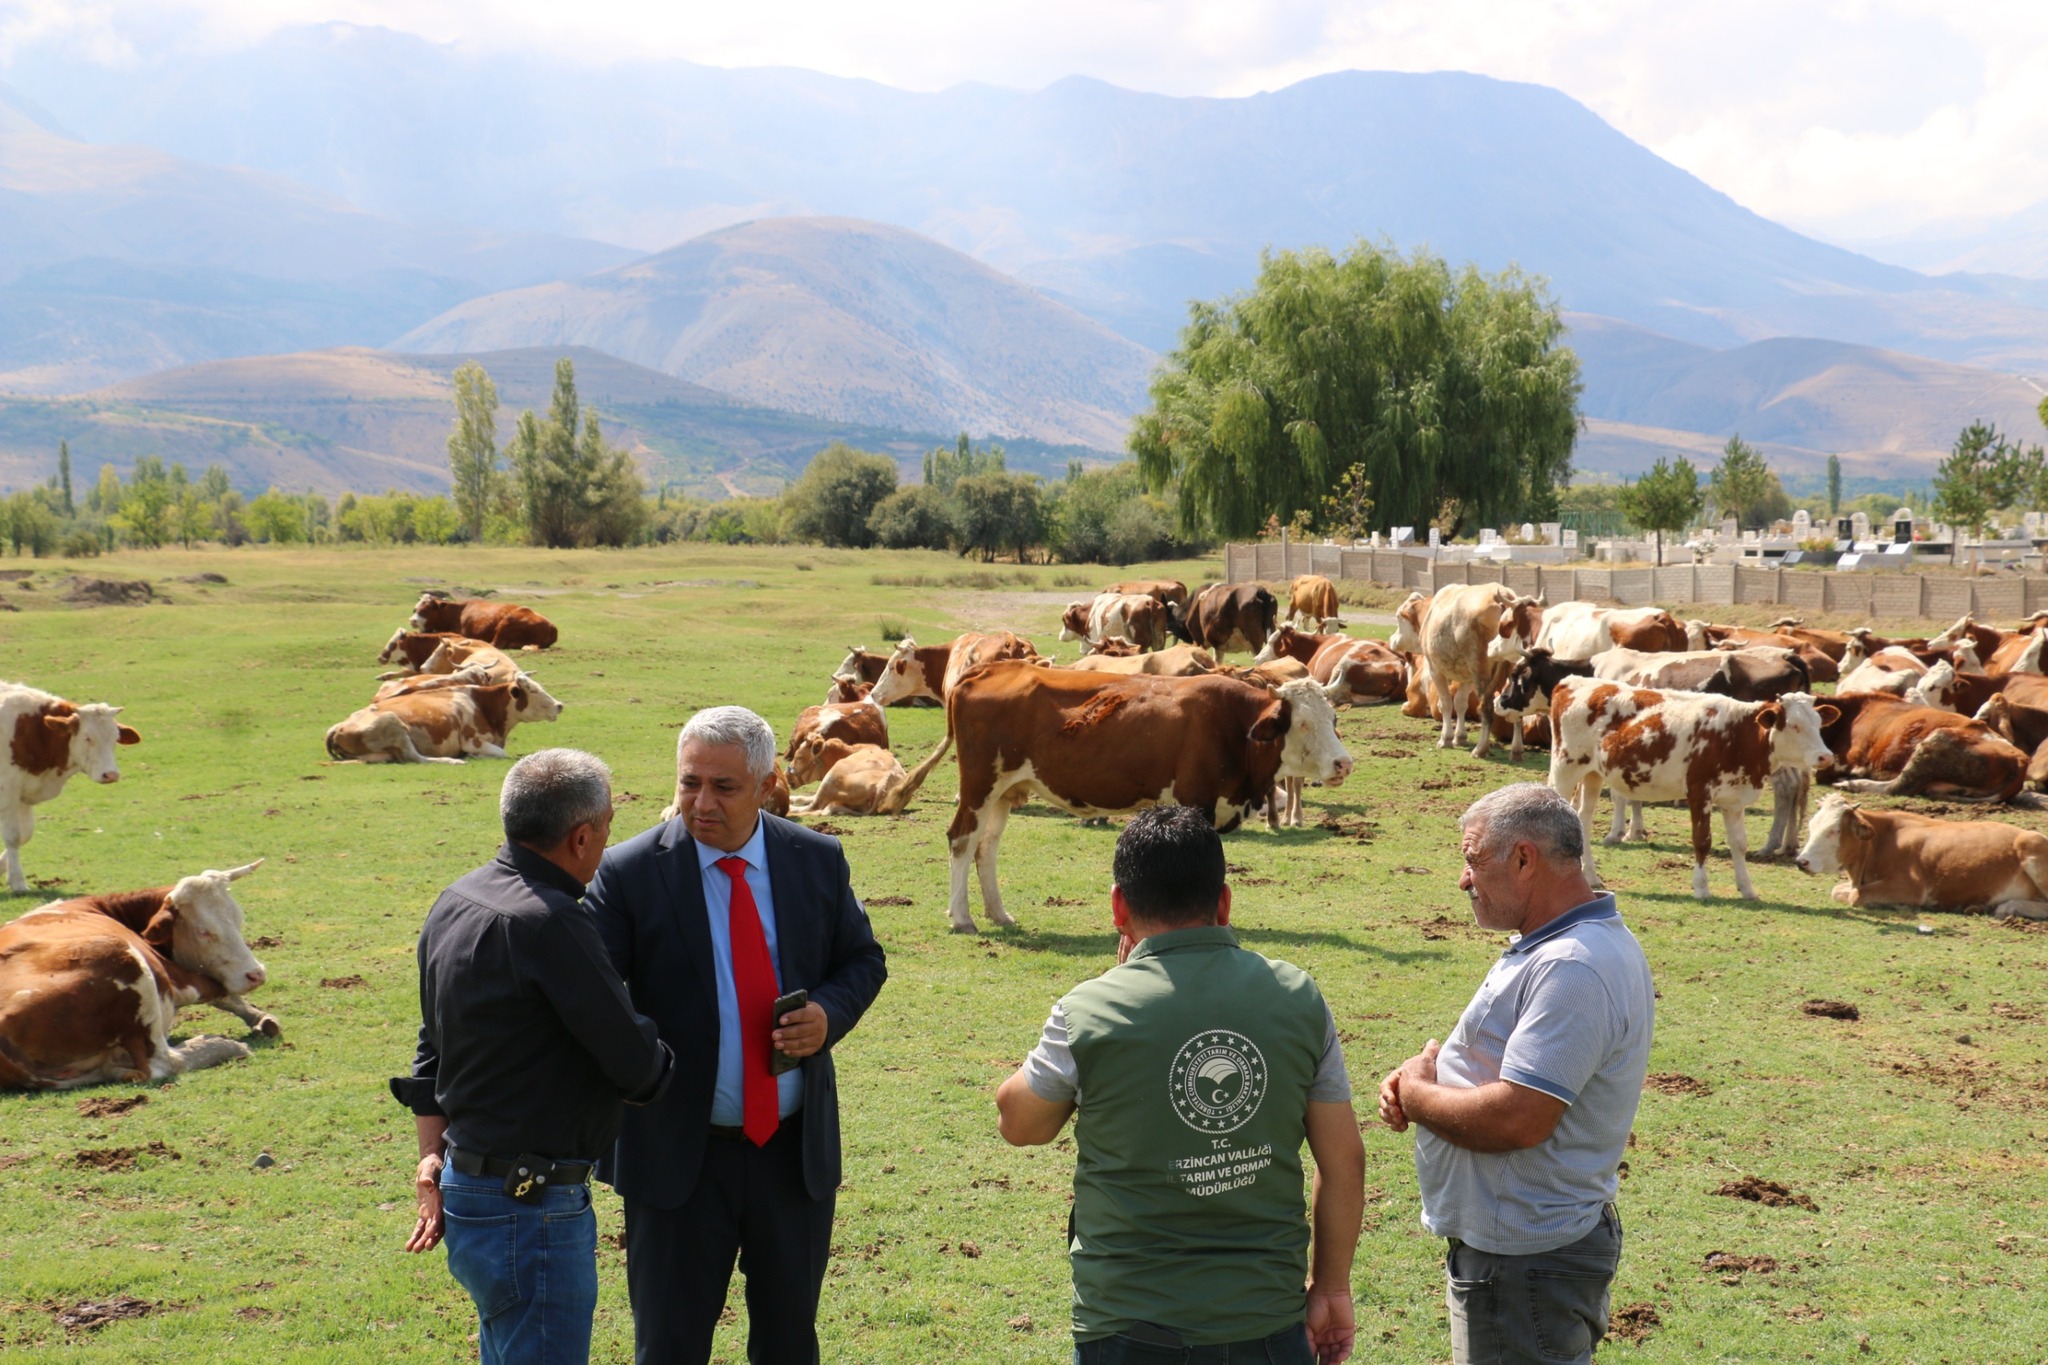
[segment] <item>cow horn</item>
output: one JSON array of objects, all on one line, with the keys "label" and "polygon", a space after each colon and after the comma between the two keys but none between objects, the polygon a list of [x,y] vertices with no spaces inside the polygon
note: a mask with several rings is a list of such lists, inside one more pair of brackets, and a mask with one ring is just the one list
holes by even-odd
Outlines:
[{"label": "cow horn", "polygon": [[225,875],[231,881],[239,879],[253,872],[264,864],[265,859],[260,858],[248,864],[228,870]]}]

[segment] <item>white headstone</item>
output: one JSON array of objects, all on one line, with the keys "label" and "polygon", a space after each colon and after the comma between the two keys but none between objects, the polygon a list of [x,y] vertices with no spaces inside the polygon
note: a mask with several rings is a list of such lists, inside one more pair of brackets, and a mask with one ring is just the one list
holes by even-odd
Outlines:
[{"label": "white headstone", "polygon": [[1724,538],[1736,538],[1739,533],[1739,525],[1737,519],[1733,517],[1724,517],[1721,521],[1719,529],[1720,536]]},{"label": "white headstone", "polygon": [[1395,545],[1412,544],[1414,540],[1414,528],[1410,526],[1393,527],[1390,532],[1391,542]]},{"label": "white headstone", "polygon": [[1860,551],[1843,554],[1837,562],[1837,567],[1843,570],[1852,570],[1857,568],[1862,558]]},{"label": "white headstone", "polygon": [[1579,532],[1575,529],[1561,529],[1561,543],[1563,548],[1576,549],[1579,543]]},{"label": "white headstone", "polygon": [[1870,519],[1866,513],[1860,511],[1852,514],[1852,538],[1857,541],[1867,541],[1871,539]]},{"label": "white headstone", "polygon": [[1479,545],[1484,546],[1491,545],[1499,541],[1499,533],[1496,529],[1487,528],[1481,530],[1479,536]]},{"label": "white headstone", "polygon": [[1551,545],[1558,545],[1562,543],[1560,539],[1561,523],[1555,522],[1546,522],[1541,524],[1541,529],[1544,543]]},{"label": "white headstone", "polygon": [[1536,539],[1536,527],[1530,523],[1523,523],[1520,529],[1520,538],[1525,543],[1533,543]]},{"label": "white headstone", "polygon": [[1428,536],[1428,544],[1430,548],[1435,549],[1440,547],[1441,543],[1440,529],[1436,527],[1431,527]]},{"label": "white headstone", "polygon": [[1803,537],[1810,531],[1812,522],[1809,512],[1804,508],[1796,510],[1792,519],[1793,535]]},{"label": "white headstone", "polygon": [[1379,549],[1381,545],[1381,532],[1375,531],[1370,534],[1370,544],[1373,549]]}]

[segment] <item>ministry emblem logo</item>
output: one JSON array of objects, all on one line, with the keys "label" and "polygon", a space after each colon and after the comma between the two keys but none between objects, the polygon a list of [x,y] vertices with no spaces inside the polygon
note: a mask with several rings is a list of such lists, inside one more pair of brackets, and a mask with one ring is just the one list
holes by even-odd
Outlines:
[{"label": "ministry emblem logo", "polygon": [[1191,1037],[1176,1053],[1170,1071],[1169,1092],[1176,1114],[1195,1131],[1213,1134],[1230,1132],[1244,1125],[1254,1116],[1268,1088],[1267,1065],[1257,1047],[1247,1037],[1229,1030],[1209,1030]]}]

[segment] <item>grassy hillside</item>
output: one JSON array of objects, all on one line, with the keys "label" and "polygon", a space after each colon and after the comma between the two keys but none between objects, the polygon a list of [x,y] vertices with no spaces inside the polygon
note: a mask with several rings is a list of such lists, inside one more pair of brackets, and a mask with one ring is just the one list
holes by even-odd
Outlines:
[{"label": "grassy hillside", "polygon": [[[258,995],[285,1031],[250,1060],[147,1089],[0,1097],[0,1334],[22,1359],[384,1362],[467,1358],[472,1311],[438,1256],[409,1259],[411,1124],[383,1088],[408,1057],[417,1011],[412,940],[438,888],[491,854],[501,764],[399,769],[328,766],[320,733],[370,694],[374,650],[424,585],[488,586],[536,603],[562,626],[564,643],[535,669],[567,707],[559,723],[515,733],[515,753],[558,742],[601,752],[618,773],[621,836],[645,827],[670,790],[675,729],[697,706],[744,700],[784,731],[850,643],[1006,624],[1050,644],[1074,569],[968,571],[947,556],[693,549],[673,552],[171,553],[96,561],[86,571],[155,579],[174,605],[78,612],[55,604],[46,562],[0,638],[0,671],[76,698],[118,701],[145,738],[112,788],[77,785],[41,809],[25,864],[42,889],[0,907],[15,915],[48,895],[161,884],[187,871],[269,859],[238,891],[272,977]],[[1614,1295],[1649,1335],[1609,1353],[1640,1361],[2019,1361],[2041,1356],[2036,1298],[2048,1269],[2048,1160],[2035,1137],[2048,1093],[2038,1036],[2048,1008],[2048,933],[1969,917],[1844,910],[1786,864],[1756,865],[1761,904],[1691,899],[1683,813],[1654,809],[1651,846],[1601,851],[1601,865],[1658,973],[1658,1036],[1620,1202],[1629,1237]],[[1114,836],[1033,805],[1009,822],[1001,879],[1022,928],[970,937],[946,933],[944,830],[955,783],[950,763],[902,820],[835,819],[892,971],[874,1010],[838,1050],[848,1161],[822,1315],[825,1357],[846,1362],[1067,1360],[1064,1229],[1072,1146],[1019,1152],[996,1138],[990,1092],[1032,1042],[1052,1000],[1114,960],[1104,890]],[[1456,813],[1494,784],[1543,772],[1436,750],[1430,726],[1378,707],[1346,711],[1340,727],[1360,770],[1342,789],[1311,791],[1307,829],[1229,837],[1237,925],[1248,945],[1314,971],[1336,1011],[1361,1109],[1383,1070],[1450,1027],[1502,942],[1473,928],[1457,879]],[[1355,1276],[1362,1360],[1421,1363],[1447,1357],[1438,1244],[1419,1229],[1409,1142],[1367,1122],[1367,1225]],[[604,1242],[595,1359],[624,1360],[630,1347],[620,1250]],[[55,1312],[120,1293],[153,1305],[147,1316],[67,1337]],[[1713,1194],[1746,1175],[1781,1182],[1816,1207],[1767,1207]],[[906,757],[939,742],[940,712],[901,709],[889,721]],[[717,1360],[742,1360],[742,1309],[718,1334]],[[1858,1005],[1855,1023],[1804,1015],[1816,996]],[[138,1094],[148,1102],[120,1116],[81,1112],[86,1102]],[[1742,1271],[1707,1265],[1711,1252],[1770,1259]],[[234,1020],[195,1009],[186,1029],[219,1031]],[[619,1202],[601,1195],[602,1234],[620,1231]],[[183,583],[201,570],[225,574],[225,587]]]}]

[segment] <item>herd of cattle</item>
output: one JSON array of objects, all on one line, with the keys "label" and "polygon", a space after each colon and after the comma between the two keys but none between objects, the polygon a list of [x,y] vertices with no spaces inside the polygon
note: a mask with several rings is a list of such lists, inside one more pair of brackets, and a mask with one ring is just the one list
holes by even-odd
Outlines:
[{"label": "herd of cattle", "polygon": [[[1859,808],[1837,793],[1804,820],[1814,777],[1847,791],[2043,807],[2048,778],[2048,612],[2005,631],[1965,618],[1932,640],[1810,629],[1789,618],[1761,631],[1578,602],[1550,605],[1498,585],[1452,586],[1402,602],[1387,643],[1344,635],[1334,585],[1313,575],[1293,582],[1286,607],[1260,584],[1118,583],[1062,612],[1060,639],[1083,642],[1082,658],[1062,667],[1010,631],[970,632],[938,647],[903,639],[886,655],[853,647],[835,671],[823,704],[802,711],[776,769],[768,808],[785,814],[899,814],[950,749],[960,790],[949,830],[951,925],[970,932],[969,869],[991,921],[1009,925],[997,878],[997,850],[1009,812],[1034,797],[1088,820],[1167,802],[1201,808],[1226,832],[1262,808],[1269,825],[1299,824],[1305,785],[1339,786],[1353,769],[1336,727],[1336,706],[1382,701],[1438,723],[1441,747],[1459,746],[1476,722],[1476,757],[1497,743],[1550,750],[1550,784],[1574,801],[1590,834],[1601,789],[1616,801],[1608,843],[1643,837],[1642,804],[1683,802],[1691,817],[1695,894],[1706,898],[1712,815],[1721,813],[1737,891],[1752,899],[1744,811],[1772,789],[1776,817],[1763,854],[1794,852],[1801,871],[1842,875],[1833,895],[1847,904],[1955,908],[2048,918],[2048,838],[2010,825]],[[210,1002],[273,1037],[279,1024],[242,998],[265,980],[229,886],[253,865],[187,877],[169,888],[52,902],[0,927],[0,1088],[51,1088],[154,1079],[248,1054],[242,1042],[203,1035],[174,1046],[167,1035],[182,1005]],[[501,756],[517,723],[555,719],[563,709],[512,657],[555,644],[556,627],[527,607],[426,595],[378,658],[392,665],[370,703],[328,730],[326,748],[336,760],[451,762]],[[37,804],[56,797],[72,775],[118,781],[117,747],[142,740],[107,704],[75,704],[20,684],[0,683],[0,828],[10,888],[27,892],[21,857]],[[942,705],[946,731],[936,749],[907,771],[891,750],[886,707]]]}]

